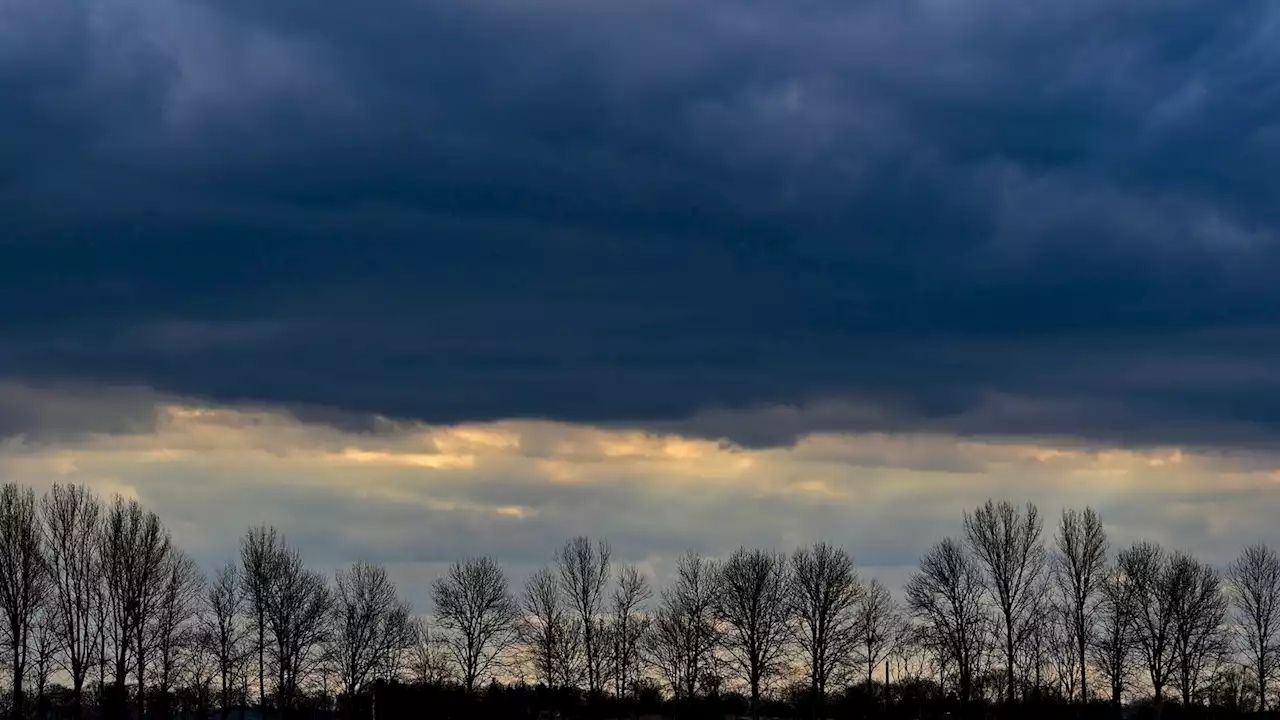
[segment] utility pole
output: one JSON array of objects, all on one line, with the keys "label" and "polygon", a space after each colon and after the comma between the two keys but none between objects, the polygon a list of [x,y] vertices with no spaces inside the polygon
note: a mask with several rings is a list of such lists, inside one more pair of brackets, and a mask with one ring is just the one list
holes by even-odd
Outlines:
[{"label": "utility pole", "polygon": [[884,704],[886,717],[888,715],[890,702],[890,665],[888,660],[886,659],[884,668],[885,672],[885,679]]}]

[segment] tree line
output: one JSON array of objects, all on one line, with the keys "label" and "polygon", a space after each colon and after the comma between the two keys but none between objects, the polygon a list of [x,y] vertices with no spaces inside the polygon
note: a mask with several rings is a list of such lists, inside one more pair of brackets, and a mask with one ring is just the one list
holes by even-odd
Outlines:
[{"label": "tree line", "polygon": [[574,537],[516,589],[495,559],[481,556],[455,561],[431,586],[431,611],[417,616],[380,565],[357,561],[329,576],[307,568],[299,550],[271,526],[250,527],[240,539],[239,554],[207,577],[156,515],[133,499],[99,497],[84,486],[56,484],[44,496],[12,482],[0,488],[0,640],[6,653],[9,717],[129,718],[242,717],[246,706],[286,717],[405,715],[476,716],[481,706],[516,717],[550,710],[568,716],[616,717],[650,711],[692,716],[709,713],[806,717],[927,716],[961,714],[1119,713],[1126,704],[1153,712],[1266,712],[1274,705],[1280,631],[1280,556],[1266,545],[1248,546],[1222,571],[1185,552],[1142,541],[1113,551],[1096,511],[1066,508],[1048,534],[1036,506],[991,501],[963,515],[962,533],[938,542],[923,555],[899,599],[880,581],[862,579],[848,550],[822,542],[788,552],[741,548],[721,560],[690,553],[678,559],[673,580],[658,592],[638,566],[614,563],[608,542]]}]

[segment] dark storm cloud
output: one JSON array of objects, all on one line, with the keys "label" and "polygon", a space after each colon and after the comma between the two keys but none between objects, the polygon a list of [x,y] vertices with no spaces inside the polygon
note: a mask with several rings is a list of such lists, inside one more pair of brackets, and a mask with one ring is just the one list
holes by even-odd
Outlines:
[{"label": "dark storm cloud", "polygon": [[166,399],[144,388],[104,388],[89,384],[64,384],[54,387],[35,387],[0,380],[0,438],[20,437],[29,448],[40,448],[55,440],[66,440],[92,432],[129,433],[153,430],[157,422],[157,404]]},{"label": "dark storm cloud", "polygon": [[[1154,2],[734,2],[511,1],[346,3],[99,0],[59,3],[16,0],[0,16],[0,351],[0,374],[13,380],[127,383],[220,400],[283,404],[335,419],[374,413],[439,422],[515,416],[661,424],[767,445],[827,427],[1056,434],[1123,442],[1270,442],[1280,418],[1276,184],[1268,176],[1280,158],[1280,16],[1268,2]],[[736,417],[725,409],[826,402],[844,408],[780,421],[774,410]]]}]

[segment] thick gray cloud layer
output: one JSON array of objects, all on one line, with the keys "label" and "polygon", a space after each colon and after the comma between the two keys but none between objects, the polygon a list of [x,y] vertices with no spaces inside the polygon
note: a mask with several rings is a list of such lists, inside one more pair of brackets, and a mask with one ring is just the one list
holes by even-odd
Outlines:
[{"label": "thick gray cloud layer", "polygon": [[[1271,443],[1280,415],[1277,185],[1269,177],[1280,156],[1280,11],[1263,0],[1098,2],[898,0],[700,3],[557,0],[349,3],[284,0],[9,0],[0,11],[0,372],[11,380],[138,384],[166,393],[327,409],[335,418],[374,413],[439,422],[521,416],[657,424],[767,445],[826,428],[1072,435],[1109,442]],[[725,410],[781,404],[812,406],[799,417]]]}]

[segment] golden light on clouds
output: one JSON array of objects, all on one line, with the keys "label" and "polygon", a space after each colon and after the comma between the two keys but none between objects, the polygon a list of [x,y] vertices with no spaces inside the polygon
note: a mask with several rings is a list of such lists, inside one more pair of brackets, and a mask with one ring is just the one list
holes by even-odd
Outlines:
[{"label": "golden light on clouds", "polygon": [[355,463],[385,464],[440,469],[458,469],[475,467],[475,455],[454,455],[439,453],[393,452],[364,450],[356,448],[346,448],[340,452],[332,453],[328,456],[336,461],[344,461]]},{"label": "golden light on clouds", "polygon": [[520,506],[503,506],[496,508],[496,513],[503,516],[521,519],[533,516],[536,512]]},{"label": "golden light on clouds", "polygon": [[521,444],[521,437],[518,431],[513,428],[498,424],[486,426],[465,426],[437,429],[426,434],[432,444],[440,453],[460,455],[479,452],[491,452],[518,451]]},{"label": "golden light on clouds", "polygon": [[1017,442],[958,440],[943,436],[819,434],[805,437],[789,448],[747,449],[712,440],[556,423],[502,422],[452,427],[421,427],[379,434],[352,434],[330,426],[301,423],[282,413],[170,405],[153,433],[126,435],[93,435],[62,444],[23,447],[12,443],[2,454],[8,464],[18,463],[60,476],[94,472],[94,467],[113,460],[136,466],[239,461],[266,462],[337,468],[394,468],[423,470],[419,480],[430,486],[434,471],[455,472],[516,469],[554,483],[607,483],[643,477],[646,483],[688,484],[699,479],[712,486],[725,482],[746,486],[785,484],[799,490],[839,495],[845,489],[894,474],[899,488],[928,487],[941,491],[1016,475],[1028,483],[1052,482],[1056,479],[1143,482],[1159,475],[1162,486],[1197,484],[1204,472],[1237,479],[1236,487],[1269,485],[1280,476],[1276,463],[1247,468],[1219,455],[1199,456],[1174,447],[1149,450],[1058,447]]},{"label": "golden light on clouds", "polygon": [[55,481],[86,483],[105,495],[117,493],[149,503],[208,558],[232,552],[236,536],[248,523],[272,522],[305,541],[320,562],[339,562],[365,555],[396,563],[439,562],[462,553],[489,552],[518,565],[545,561],[563,538],[578,533],[614,538],[621,556],[660,567],[688,547],[714,553],[753,543],[774,546],[824,539],[850,546],[866,566],[902,568],[941,535],[959,532],[960,513],[991,497],[1037,502],[1051,520],[1062,506],[1097,506],[1117,542],[1144,536],[1211,554],[1219,546],[1227,553],[1269,527],[1280,479],[1280,457],[1266,454],[1204,453],[1185,448],[1134,449],[932,435],[819,434],[803,437],[792,447],[750,449],[708,439],[552,422],[516,421],[443,427],[387,422],[376,432],[355,433],[265,410],[172,405],[161,408],[160,421],[147,433],[86,435],[42,444],[10,440],[0,447],[0,473],[41,488]]}]

